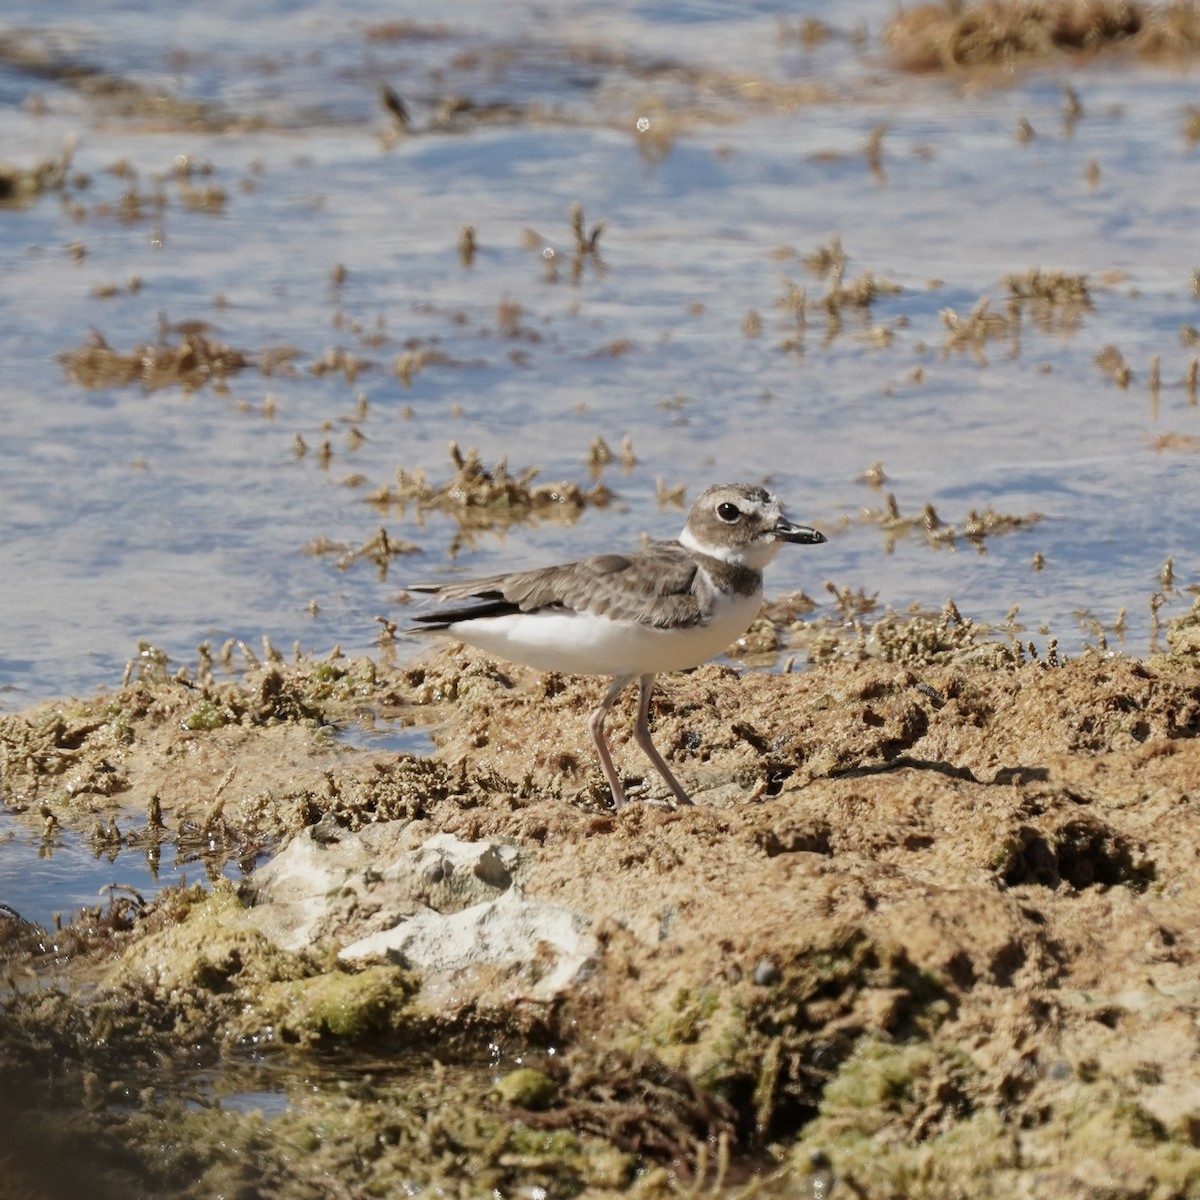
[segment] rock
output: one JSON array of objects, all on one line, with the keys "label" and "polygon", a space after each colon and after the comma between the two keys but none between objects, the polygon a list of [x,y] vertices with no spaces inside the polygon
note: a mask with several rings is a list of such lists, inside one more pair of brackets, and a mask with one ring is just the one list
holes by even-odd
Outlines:
[{"label": "rock", "polygon": [[248,884],[254,907],[254,924],[286,949],[299,950],[321,940],[353,941],[426,908],[449,914],[494,897],[510,886],[520,855],[516,847],[494,842],[466,843],[449,834],[439,834],[414,847],[406,835],[411,822],[402,820],[367,826],[357,832],[343,831],[333,840],[319,823],[295,836],[274,859],[254,872]]},{"label": "rock", "polygon": [[770,986],[778,982],[782,976],[778,968],[770,959],[762,959],[756,966],[754,972],[754,983],[760,986]]},{"label": "rock", "polygon": [[449,915],[426,910],[344,947],[339,956],[346,961],[387,958],[435,975],[458,973],[485,966],[507,967],[506,974],[517,986],[517,993],[535,999],[550,999],[578,979],[597,952],[596,940],[586,932],[587,919],[563,907],[530,897],[514,886],[495,899]]},{"label": "rock", "polygon": [[251,924],[285,950],[298,951],[329,940],[341,946],[340,957],[347,961],[383,958],[419,969],[426,975],[455,975],[479,967],[500,967],[506,997],[517,993],[547,1000],[572,983],[597,953],[596,941],[586,930],[589,920],[562,906],[526,894],[514,881],[522,858],[517,848],[499,841],[463,842],[451,834],[439,834],[413,846],[411,822],[401,820],[340,832],[335,841],[315,826],[300,832],[272,861],[253,873],[247,888],[252,899]]},{"label": "rock", "polygon": [[497,1082],[494,1089],[499,1098],[512,1107],[538,1111],[548,1108],[553,1101],[557,1092],[557,1084],[550,1076],[535,1068],[523,1067],[509,1072]]}]

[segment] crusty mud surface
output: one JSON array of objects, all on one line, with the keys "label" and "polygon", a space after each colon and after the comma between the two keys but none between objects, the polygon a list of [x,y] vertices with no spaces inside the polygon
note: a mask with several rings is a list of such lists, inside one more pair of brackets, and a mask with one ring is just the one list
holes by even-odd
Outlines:
[{"label": "crusty mud surface", "polygon": [[[437,973],[394,959],[345,961],[333,942],[286,950],[254,923],[254,885],[168,890],[144,906],[124,895],[52,932],[4,915],[3,1162],[10,1195],[74,1195],[83,1172],[93,1195],[597,1195],[1185,1197],[1200,1193],[1200,838],[1200,686],[1193,615],[1171,628],[1166,652],[1146,660],[1095,654],[1055,665],[983,640],[931,636],[929,618],[911,619],[908,656],[880,657],[852,644],[802,673],[766,674],[713,665],[663,680],[654,711],[655,739],[697,802],[676,812],[636,801],[611,813],[584,726],[605,685],[527,672],[451,646],[407,668],[362,660],[266,665],[226,682],[206,672],[134,680],[116,694],[0,717],[5,805],[51,838],[73,828],[122,839],[126,854],[150,837],[232,858],[269,853],[303,830],[316,843],[393,821],[414,848],[441,834],[517,847],[523,893],[571,910],[597,947],[586,967],[551,1000],[531,985],[550,950],[531,943],[525,964]],[[433,723],[438,750],[430,758],[351,748],[329,728],[383,719]],[[663,790],[630,741],[631,696],[611,722],[618,767],[653,799]]]}]

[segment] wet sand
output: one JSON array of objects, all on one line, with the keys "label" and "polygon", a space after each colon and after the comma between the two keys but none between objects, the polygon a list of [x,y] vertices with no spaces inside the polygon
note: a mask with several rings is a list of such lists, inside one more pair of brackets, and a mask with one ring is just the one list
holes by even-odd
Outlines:
[{"label": "wet sand", "polygon": [[[1194,1077],[1200,886],[1193,832],[1200,759],[1196,617],[1172,625],[1168,652],[1147,661],[1094,653],[1052,664],[931,617],[898,623],[907,653],[871,657],[850,634],[830,661],[798,674],[739,673],[718,664],[667,679],[654,711],[655,738],[698,803],[672,812],[636,802],[612,814],[584,727],[601,685],[513,669],[453,645],[410,667],[355,660],[262,665],[233,680],[193,671],[134,682],[110,696],[0,717],[8,803],[52,839],[55,826],[87,825],[133,849],[156,837],[233,858],[287,842],[317,856],[373,827],[415,852],[441,834],[513,855],[493,887],[571,913],[591,948],[585,964],[545,989],[561,952],[535,932],[519,958],[418,967],[398,954],[339,960],[333,950],[382,920],[367,858],[367,885],[339,915],[338,934],[287,948],[277,895],[250,883],[165,891],[148,904],[121,893],[56,933],[6,920],[5,1083],[31,1092],[21,1135],[82,1157],[125,1194],[321,1194],[332,1176],[348,1194],[413,1187],[457,1196],[544,1187],[547,1194],[816,1195],[833,1180],[850,1196],[975,1197],[985,1194],[1187,1196],[1200,1180]],[[329,725],[370,718],[435,723],[433,757],[353,749],[328,737]],[[613,723],[618,768],[636,785],[645,769],[629,739],[627,703]],[[409,911],[465,911],[428,884],[427,871]],[[28,1182],[35,1195],[56,1193],[50,1154]]]}]

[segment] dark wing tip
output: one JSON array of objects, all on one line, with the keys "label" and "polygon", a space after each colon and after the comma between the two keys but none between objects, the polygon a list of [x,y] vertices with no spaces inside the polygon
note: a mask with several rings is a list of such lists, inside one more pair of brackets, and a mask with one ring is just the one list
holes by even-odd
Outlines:
[{"label": "dark wing tip", "polygon": [[411,619],[416,624],[405,632],[426,632],[444,630],[460,622],[492,617],[510,615],[521,611],[519,606],[502,598],[497,598],[451,609],[414,615]]}]

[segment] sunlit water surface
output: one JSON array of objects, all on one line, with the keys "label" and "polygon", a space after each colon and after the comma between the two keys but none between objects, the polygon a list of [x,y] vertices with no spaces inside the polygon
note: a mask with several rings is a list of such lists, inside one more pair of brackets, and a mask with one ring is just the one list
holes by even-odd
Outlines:
[{"label": "sunlit water surface", "polygon": [[[826,579],[896,606],[956,604],[975,620],[1000,623],[1015,604],[1029,636],[1073,653],[1128,610],[1124,647],[1141,654],[1151,645],[1150,602],[1170,556],[1176,585],[1163,614],[1182,612],[1199,577],[1195,513],[1198,410],[1183,381],[1195,352],[1184,327],[1197,325],[1195,211],[1200,159],[1182,130],[1196,77],[1117,62],[978,88],[892,72],[878,43],[890,4],[810,4],[836,36],[805,49],[790,4],[408,5],[399,29],[394,4],[262,3],[180,12],[130,5],[9,6],[7,35],[43,54],[42,65],[0,64],[0,145],[23,166],[74,144],[72,188],[0,210],[0,708],[114,687],[143,640],[188,663],[200,641],[373,653],[380,615],[399,616],[403,582],[463,569],[481,573],[617,548],[679,531],[683,512],[656,502],[656,481],[697,494],[709,481],[768,479],[794,516],[828,531],[829,544],[783,552],[768,577],[769,595],[800,589],[827,604]],[[630,438],[637,464],[603,470],[617,501],[570,524],[546,521],[473,534],[450,561],[457,526],[447,515],[382,512],[365,499],[403,468],[450,476],[449,442],[551,479],[589,484],[589,448]],[[292,370],[238,372],[220,389],[83,388],[58,359],[97,332],[123,352],[157,339],[160,322],[208,321],[212,337],[249,353],[293,346]],[[1087,274],[1094,306],[1068,328],[1040,329],[1027,312],[1019,333],[971,351],[948,349],[943,309],[966,316],[985,295],[1004,313],[1007,275],[1037,267]],[[934,549],[919,535],[894,542],[856,516],[892,492],[906,515],[930,503],[949,523],[986,509],[1043,520],[974,548]],[[829,287],[802,260],[837,235],[848,257],[847,281],[868,272],[901,288],[832,328],[816,306],[800,328],[785,301],[794,286],[818,300]],[[129,115],[65,77],[68,63],[207,105],[208,132],[148,111]],[[304,551],[319,536],[357,547],[380,528],[419,547],[387,572]],[[46,861],[39,915],[83,901],[111,872],[90,873],[78,893],[55,870],[63,851]],[[572,279],[571,203],[602,229],[600,255]],[[452,94],[492,107],[495,119],[438,125]],[[1126,357],[1133,379],[1121,389],[1094,362],[1110,343]],[[381,82],[403,96],[414,131],[402,136],[378,97]],[[415,345],[446,356],[403,381],[393,362]],[[361,361],[356,377],[312,368],[340,349]],[[0,846],[0,866],[35,844],[23,833]],[[468,267],[456,247],[469,223],[479,250]],[[878,460],[888,481],[876,491],[856,478]],[[1084,115],[1067,122],[1064,83],[1076,90]],[[882,124],[881,157],[873,170],[863,147]],[[195,192],[211,186],[225,198],[205,207]]]}]

